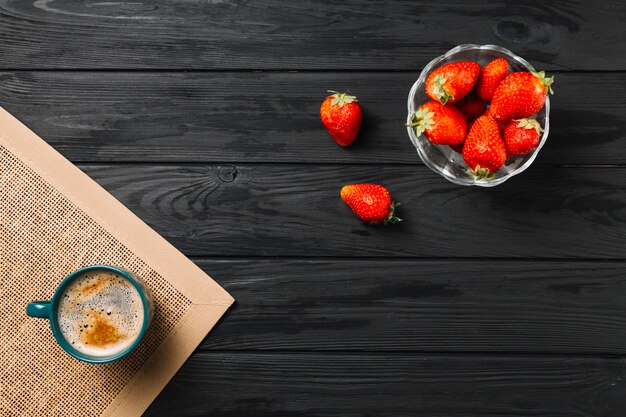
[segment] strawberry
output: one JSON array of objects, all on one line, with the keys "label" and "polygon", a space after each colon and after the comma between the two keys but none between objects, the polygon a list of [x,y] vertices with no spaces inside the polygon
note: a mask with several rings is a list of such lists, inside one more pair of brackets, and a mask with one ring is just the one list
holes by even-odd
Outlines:
[{"label": "strawberry", "polygon": [[544,71],[537,72],[515,72],[507,76],[498,86],[493,96],[490,110],[492,117],[498,120],[508,120],[528,117],[539,111],[544,105],[546,97],[548,93],[553,94],[552,85],[554,77],[546,78]]},{"label": "strawberry", "polygon": [[480,66],[474,62],[467,61],[465,62],[453,62],[442,66],[432,71],[428,76],[425,84],[426,94],[432,99],[438,101],[444,105],[448,103],[454,103],[462,99],[474,86],[480,74]]},{"label": "strawberry", "polygon": [[347,146],[354,142],[358,134],[362,121],[362,109],[355,96],[348,95],[347,93],[339,93],[332,91],[328,91],[335,94],[333,94],[325,99],[320,108],[320,114],[322,122],[330,134],[337,143],[342,146]]},{"label": "strawberry", "polygon": [[344,186],[341,190],[341,198],[360,219],[372,225],[383,223],[384,225],[396,223],[403,220],[395,216],[395,207],[400,204],[393,203],[389,192],[384,186],[376,184],[354,184]]},{"label": "strawberry", "polygon": [[476,93],[482,100],[491,101],[492,98],[496,89],[502,80],[508,75],[509,67],[507,60],[503,58],[497,58],[489,63],[484,67],[482,69],[475,89]]},{"label": "strawberry", "polygon": [[500,135],[497,124],[493,118],[484,115],[478,118],[472,125],[465,141],[462,154],[465,161],[469,168],[468,173],[477,177],[477,179],[492,179],[495,171],[501,167],[505,162],[507,158],[507,154],[505,145]]},{"label": "strawberry", "polygon": [[[504,131],[508,124],[508,121],[501,121],[494,119],[498,125],[500,135],[502,136],[504,135]],[[484,114],[485,115],[491,116],[493,119],[493,115],[491,113],[491,107],[489,107]]]},{"label": "strawberry", "polygon": [[461,143],[465,138],[467,131],[467,125],[465,116],[454,105],[442,105],[436,101],[431,101],[424,104],[416,111],[407,127],[413,127],[417,137],[423,133],[432,143],[453,145]]},{"label": "strawberry", "polygon": [[473,121],[484,113],[486,109],[485,103],[474,94],[470,92],[470,93],[457,103],[457,107],[463,112],[469,121]]},{"label": "strawberry", "polygon": [[523,155],[526,154],[538,146],[540,139],[540,133],[544,131],[535,119],[518,119],[510,122],[504,132],[504,140],[509,156]]}]

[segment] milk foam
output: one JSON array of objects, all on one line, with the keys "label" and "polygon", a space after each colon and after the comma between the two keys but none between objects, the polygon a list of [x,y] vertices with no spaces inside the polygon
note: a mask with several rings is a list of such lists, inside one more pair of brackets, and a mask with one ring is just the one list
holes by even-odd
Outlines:
[{"label": "milk foam", "polygon": [[72,281],[65,289],[61,297],[58,309],[58,320],[61,332],[65,338],[75,349],[84,354],[101,357],[114,355],[128,348],[136,339],[142,327],[144,314],[142,300],[137,290],[128,280],[112,271],[102,270],[92,270],[84,273]]}]

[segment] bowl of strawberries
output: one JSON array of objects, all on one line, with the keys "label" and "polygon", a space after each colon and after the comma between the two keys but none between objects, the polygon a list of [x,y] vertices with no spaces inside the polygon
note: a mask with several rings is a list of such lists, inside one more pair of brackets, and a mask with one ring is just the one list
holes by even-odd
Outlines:
[{"label": "bowl of strawberries", "polygon": [[522,172],[530,166],[548,137],[550,104],[548,95],[552,93],[553,77],[546,77],[543,71],[537,72],[526,60],[499,46],[466,44],[458,46],[431,61],[423,70],[411,89],[408,98],[408,115],[406,124],[409,136],[423,162],[431,169],[450,181],[458,185],[491,187],[500,184],[509,178]]}]

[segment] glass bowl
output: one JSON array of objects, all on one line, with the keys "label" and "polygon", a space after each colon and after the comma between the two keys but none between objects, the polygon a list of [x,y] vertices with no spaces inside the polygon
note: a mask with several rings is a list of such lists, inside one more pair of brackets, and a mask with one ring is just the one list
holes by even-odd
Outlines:
[{"label": "glass bowl", "polygon": [[[432,144],[423,134],[417,137],[412,127],[407,128],[408,134],[420,157],[425,165],[448,180],[458,185],[471,186],[493,187],[522,172],[530,166],[548,137],[550,100],[546,97],[545,105],[534,117],[544,129],[540,142],[536,149],[523,156],[509,157],[504,166],[497,170],[493,179],[477,179],[473,175],[466,173],[468,168],[461,155],[452,150],[449,146]],[[411,88],[408,98],[408,111],[407,124],[411,122],[411,117],[420,106],[431,99],[425,94],[425,81],[430,72],[437,67],[454,61],[474,61],[483,66],[495,59],[501,57],[507,59],[511,72],[522,71],[536,71],[527,61],[508,50],[499,46],[491,45],[484,45],[464,44],[456,47],[429,62]]]}]

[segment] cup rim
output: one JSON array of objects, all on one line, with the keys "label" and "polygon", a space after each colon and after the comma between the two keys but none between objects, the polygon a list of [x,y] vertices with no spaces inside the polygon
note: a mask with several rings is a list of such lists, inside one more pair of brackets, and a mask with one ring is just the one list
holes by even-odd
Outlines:
[{"label": "cup rim", "polygon": [[[144,290],[139,284],[136,277],[130,272],[116,266],[98,264],[84,267],[75,270],[66,276],[57,287],[50,301],[50,315],[49,319],[51,329],[56,340],[62,349],[75,358],[85,362],[96,364],[100,364],[112,362],[122,358],[129,354],[140,343],[148,328],[150,320],[148,300],[144,294]],[[113,272],[122,276],[133,285],[139,294],[143,308],[143,320],[141,329],[132,344],[123,350],[113,355],[107,356],[94,356],[82,353],[73,347],[71,345],[63,335],[58,322],[58,307],[62,293],[67,286],[77,277],[83,273],[92,270],[105,270]]]},{"label": "cup rim", "polygon": [[[431,162],[420,145],[418,138],[411,127],[407,127],[407,131],[410,139],[423,163],[430,169],[456,185],[469,186],[494,187],[519,174],[526,170],[534,161],[547,140],[549,129],[550,98],[547,94],[544,106],[546,113],[544,131],[537,147],[523,164],[518,167],[513,171],[502,177],[491,180],[475,180],[471,182],[460,181],[457,177],[446,172],[436,165]],[[490,50],[502,53],[514,60],[518,62],[529,71],[536,71],[534,67],[526,60],[507,49],[497,45],[460,44],[445,53],[431,60],[423,69],[411,88],[408,95],[407,104],[408,113],[407,118],[407,124],[411,124],[411,118],[416,110],[413,102],[420,84],[425,82],[426,77],[443,60],[457,53],[468,50]]]}]

